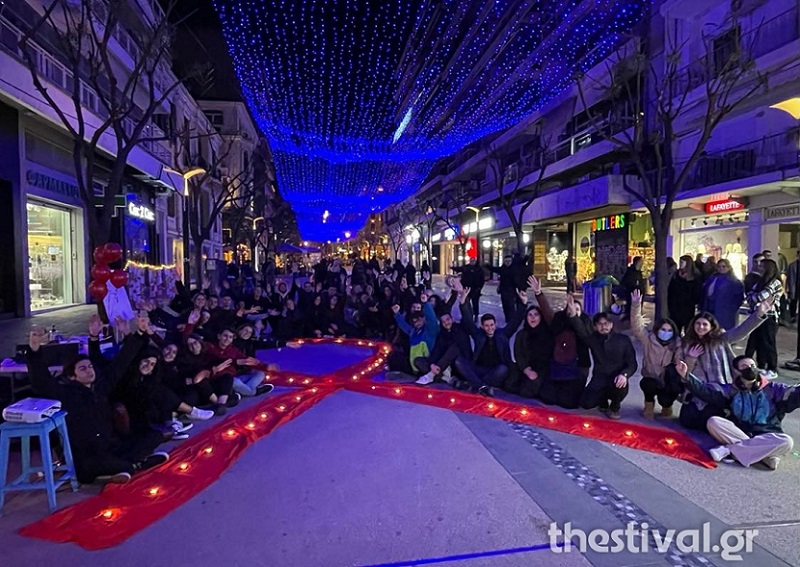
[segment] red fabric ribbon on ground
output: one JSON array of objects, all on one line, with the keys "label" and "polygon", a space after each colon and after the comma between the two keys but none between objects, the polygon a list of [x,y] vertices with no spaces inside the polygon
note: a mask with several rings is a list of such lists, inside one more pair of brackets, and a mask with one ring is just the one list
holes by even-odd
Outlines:
[{"label": "red fabric ribbon on ground", "polygon": [[407,383],[399,384],[374,382],[347,384],[346,389],[393,399],[428,405],[445,409],[480,415],[528,425],[550,429],[651,452],[687,461],[711,469],[718,465],[686,434],[661,428],[571,413],[546,407],[535,406],[451,390],[430,389]]},{"label": "red fabric ribbon on ground", "polygon": [[301,414],[335,391],[331,389],[315,389],[288,393],[266,399],[261,403],[232,415],[172,451],[170,461],[156,468],[136,476],[127,485],[108,485],[100,494],[55,513],[20,530],[21,535],[62,543],[73,542],[88,550],[97,550],[117,545],[171,512],[217,480],[239,457],[250,445]]},{"label": "red fabric ribbon on ground", "polygon": [[99,495],[69,507],[19,530],[22,535],[61,543],[74,542],[88,550],[102,549],[119,544],[189,500],[219,478],[251,444],[308,410],[325,397],[342,389],[495,418],[554,430],[626,446],[684,460],[708,468],[716,468],[716,463],[686,434],[665,429],[575,414],[549,408],[484,397],[459,391],[425,388],[407,383],[375,382],[370,379],[382,371],[391,346],[380,342],[351,339],[314,339],[297,341],[301,344],[335,343],[369,348],[373,353],[362,361],[324,375],[311,375],[281,370],[268,372],[269,383],[302,388],[296,391],[268,398],[256,406],[237,412],[174,450],[168,463],[135,477],[128,485],[109,485]]}]

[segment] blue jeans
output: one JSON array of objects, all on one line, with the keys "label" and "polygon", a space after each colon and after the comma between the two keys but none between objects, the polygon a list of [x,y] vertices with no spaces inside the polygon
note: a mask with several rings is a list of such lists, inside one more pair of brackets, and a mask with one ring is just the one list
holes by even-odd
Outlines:
[{"label": "blue jeans", "polygon": [[243,396],[254,396],[256,393],[256,389],[263,381],[265,377],[265,373],[258,370],[254,370],[234,377],[233,386],[233,390]]}]

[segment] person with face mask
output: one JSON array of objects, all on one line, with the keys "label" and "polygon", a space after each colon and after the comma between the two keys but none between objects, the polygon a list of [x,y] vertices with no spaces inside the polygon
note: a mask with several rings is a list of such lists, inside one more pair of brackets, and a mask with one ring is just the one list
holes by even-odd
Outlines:
[{"label": "person with face mask", "polygon": [[668,379],[668,374],[674,371],[675,356],[680,350],[680,339],[677,334],[676,325],[669,318],[658,320],[651,331],[646,329],[642,315],[642,293],[636,290],[631,293],[631,325],[633,333],[642,346],[642,377],[639,383],[645,398],[643,416],[647,419],[653,419],[656,398],[661,406],[661,417],[671,417],[673,413],[672,406],[681,392],[680,382],[673,377]]},{"label": "person with face mask", "polygon": [[131,475],[166,462],[170,456],[165,452],[153,452],[163,441],[162,435],[154,430],[138,431],[122,434],[114,429],[114,412],[109,396],[148,343],[147,326],[144,322],[125,338],[120,351],[110,363],[104,359],[100,351],[99,338],[102,322],[96,314],[89,323],[89,357],[81,356],[64,366],[61,382],[53,378],[40,349],[46,341],[46,330],[41,327],[34,327],[29,336],[29,351],[27,355],[28,372],[34,394],[40,397],[59,400],[67,414],[67,423],[77,478],[82,483],[100,482],[123,483],[130,481]]},{"label": "person with face mask", "polygon": [[704,383],[692,374],[684,360],[676,364],[677,371],[689,391],[708,403],[724,407],[729,417],[713,416],[707,420],[707,430],[721,445],[710,450],[709,454],[718,462],[731,457],[747,468],[760,462],[773,471],[777,468],[783,455],[790,453],[793,447],[793,439],[783,432],[781,423],[786,414],[800,408],[800,385],[792,386],[764,379],[765,372],[759,369],[753,359],[746,356],[738,356],[733,361],[735,379],[733,383],[721,385]]},{"label": "person with face mask", "polygon": [[[690,372],[701,381],[708,383],[729,384],[733,382],[733,372],[732,361],[735,357],[731,344],[744,340],[755,329],[764,322],[772,303],[768,301],[762,303],[755,312],[738,326],[730,330],[722,329],[712,314],[703,312],[699,314],[691,321],[682,341],[682,350],[679,358],[687,363]],[[681,425],[689,429],[705,430],[705,425],[710,417],[723,415],[723,409],[707,403],[689,392],[683,398],[679,417]]]},{"label": "person with face mask", "polygon": [[592,377],[583,393],[580,406],[586,409],[592,409],[599,406],[601,412],[607,413],[610,419],[619,419],[621,402],[627,396],[629,380],[638,369],[638,365],[632,341],[625,335],[613,332],[613,321],[608,313],[598,313],[593,318],[594,331],[590,333],[577,316],[573,296],[567,296],[567,309],[574,331],[590,348],[594,362]]}]

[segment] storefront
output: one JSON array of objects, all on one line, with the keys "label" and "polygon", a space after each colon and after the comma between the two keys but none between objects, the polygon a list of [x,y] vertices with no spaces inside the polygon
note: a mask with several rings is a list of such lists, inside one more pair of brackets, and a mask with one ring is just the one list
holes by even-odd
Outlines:
[{"label": "storefront", "polygon": [[674,242],[673,250],[677,256],[689,255],[696,259],[699,254],[705,260],[712,257],[715,261],[726,258],[730,263],[734,274],[741,280],[747,274],[749,257],[753,253],[749,249],[749,228],[750,214],[747,199],[715,200],[702,204],[702,214],[686,216],[673,222],[678,224],[679,242]]},{"label": "storefront", "polygon": [[156,265],[160,262],[156,231],[156,213],[152,198],[146,190],[135,190],[130,187],[124,200],[126,204],[124,209],[121,240],[126,260]]},{"label": "storefront", "polygon": [[628,249],[629,243],[629,212],[600,217],[592,220],[575,223],[573,228],[576,257],[578,268],[578,280],[582,282],[590,280],[596,275],[610,275],[620,280],[624,274],[629,263]]},{"label": "storefront", "polygon": [[84,301],[85,271],[84,217],[77,184],[72,178],[29,161],[26,165],[24,181],[26,188],[27,199],[25,207],[27,231],[28,282],[28,303],[31,311],[37,311],[70,305]]}]

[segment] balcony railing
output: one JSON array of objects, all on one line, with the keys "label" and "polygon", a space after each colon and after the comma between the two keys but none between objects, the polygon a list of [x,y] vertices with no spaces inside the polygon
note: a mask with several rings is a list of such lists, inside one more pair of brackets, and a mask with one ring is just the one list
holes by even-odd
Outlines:
[{"label": "balcony railing", "polygon": [[[798,20],[798,9],[796,6],[783,13],[760,24],[743,35],[739,41],[743,49],[748,51],[743,55],[751,60],[756,59],[774,51],[800,38],[800,20]],[[727,62],[715,62],[713,53],[707,54],[678,71],[675,83],[673,87],[673,96],[677,96],[690,91],[707,82],[718,74],[718,69],[728,67]]]},{"label": "balcony railing", "polygon": [[[736,146],[706,154],[697,162],[682,189],[683,191],[692,190],[791,168],[798,167],[798,142],[796,134],[786,132]],[[656,172],[649,174],[651,184],[656,182]],[[683,165],[679,162],[676,166],[677,173],[681,171]]]}]

